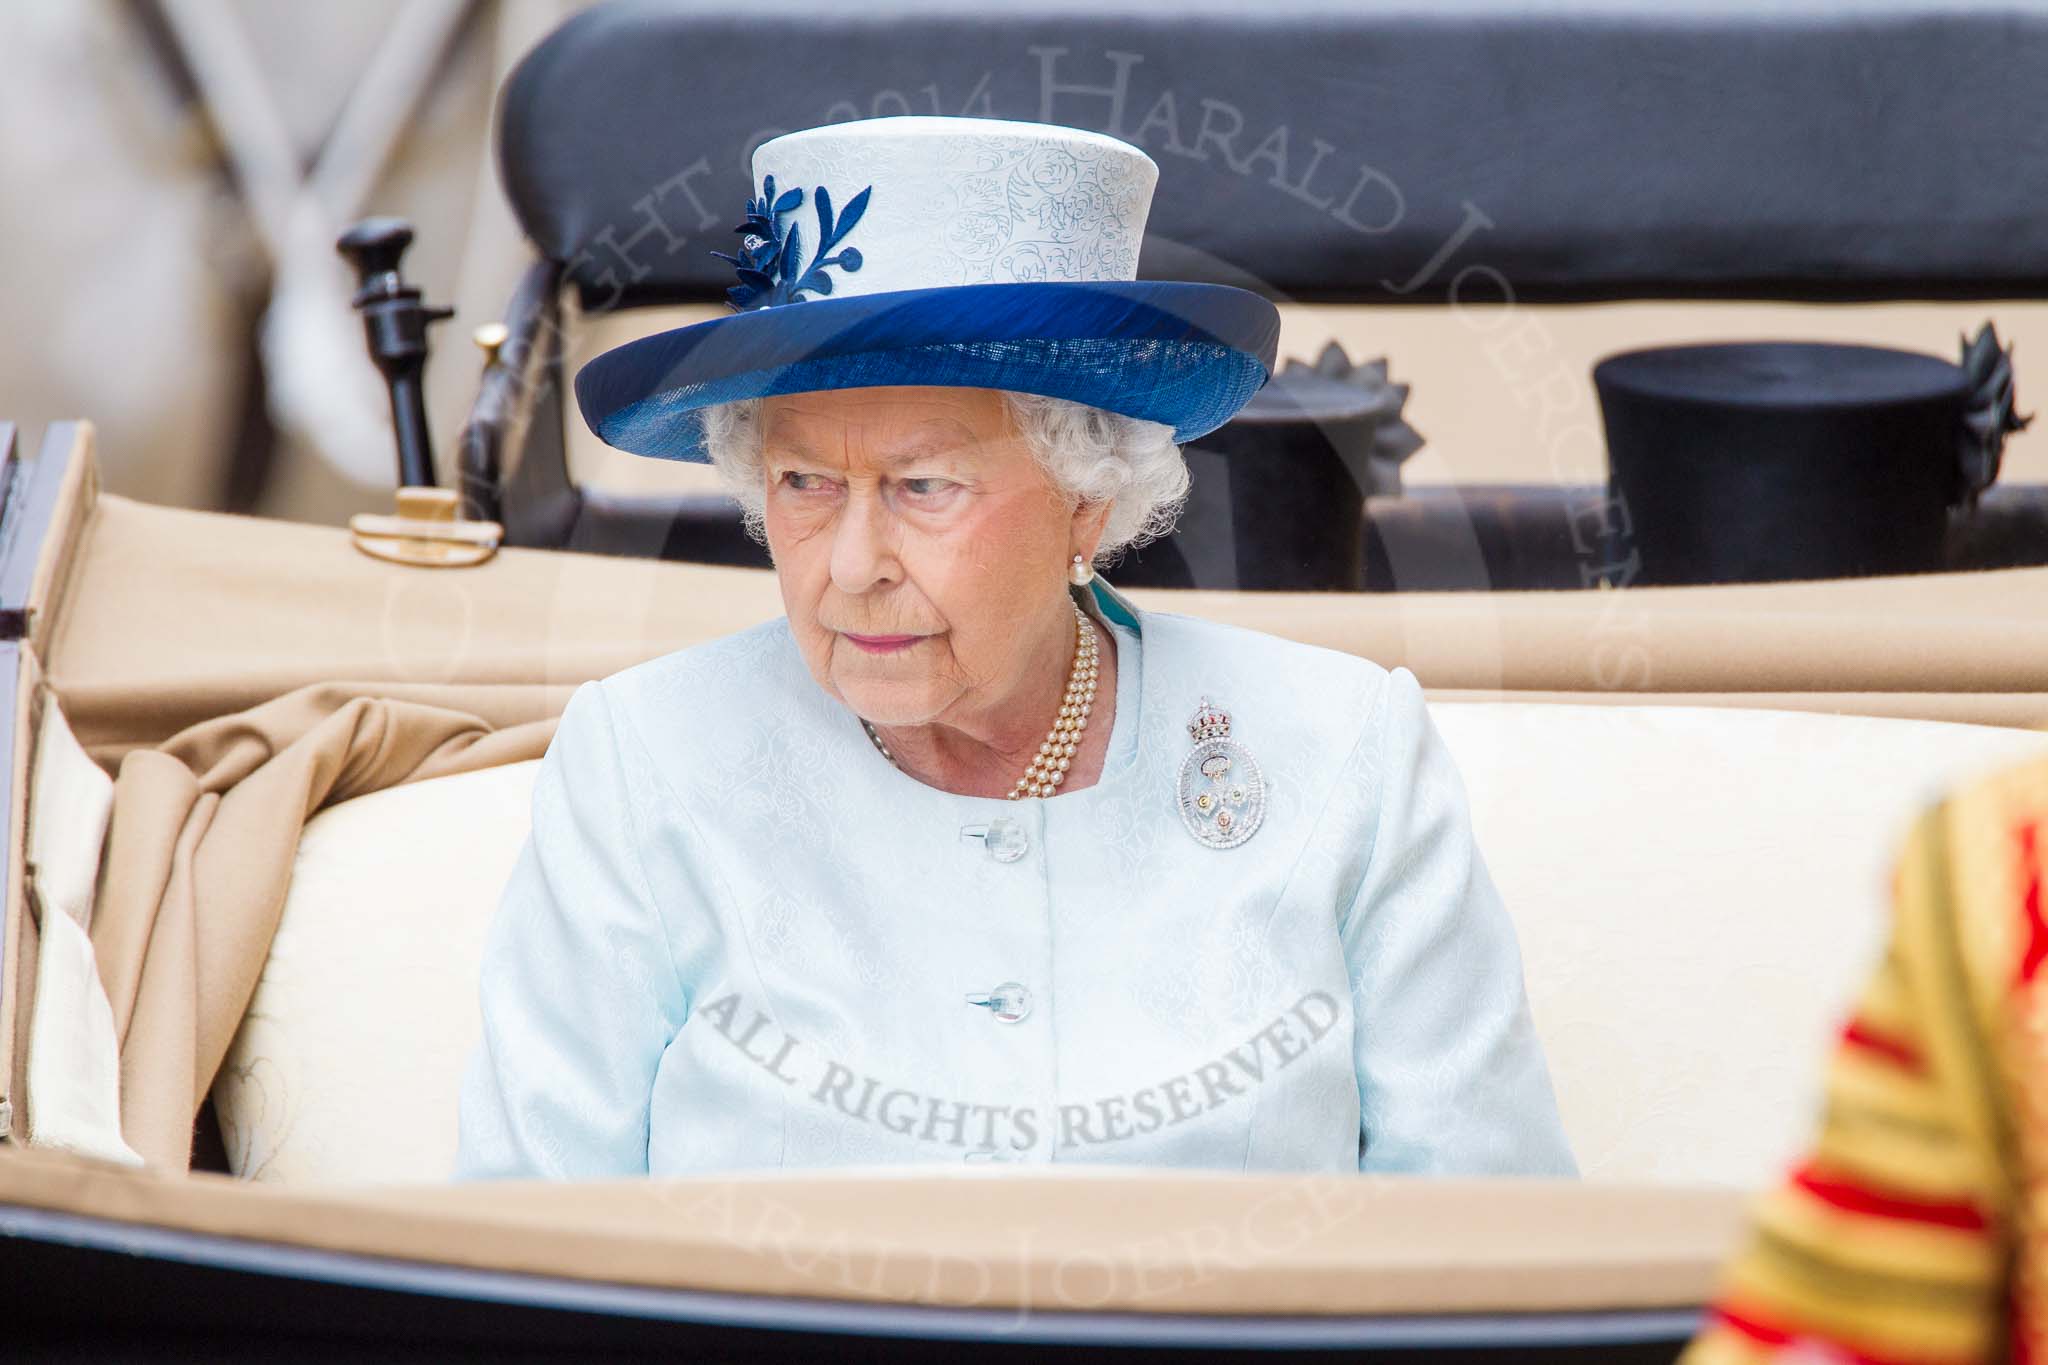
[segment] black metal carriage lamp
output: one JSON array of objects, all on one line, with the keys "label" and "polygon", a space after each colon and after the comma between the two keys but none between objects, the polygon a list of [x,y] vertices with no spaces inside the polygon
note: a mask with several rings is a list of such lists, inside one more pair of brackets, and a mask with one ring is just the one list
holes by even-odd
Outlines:
[{"label": "black metal carriage lamp", "polygon": [[430,348],[428,325],[453,317],[453,309],[425,304],[421,291],[404,280],[401,260],[415,237],[411,226],[398,218],[376,217],[357,222],[338,239],[337,248],[356,269],[359,287],[351,303],[363,315],[367,351],[388,386],[397,451],[398,478],[393,515],[361,513],[349,519],[353,542],[363,553],[394,562],[425,567],[460,567],[479,564],[491,558],[504,536],[500,523],[461,518],[459,493],[437,486],[423,391],[423,375]]}]

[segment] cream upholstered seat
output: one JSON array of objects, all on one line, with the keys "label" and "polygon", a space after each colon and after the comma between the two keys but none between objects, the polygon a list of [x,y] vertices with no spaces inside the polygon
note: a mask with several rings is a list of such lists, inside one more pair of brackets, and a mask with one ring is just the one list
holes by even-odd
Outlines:
[{"label": "cream upholstered seat", "polygon": [[256,1179],[381,1181],[442,1180],[453,1163],[456,1132],[456,1087],[463,1062],[478,1034],[477,969],[486,930],[527,831],[536,760],[403,785],[337,804],[317,814],[303,829],[287,901],[260,982],[212,1091],[231,1170]]},{"label": "cream upholstered seat", "polygon": [[1528,987],[1573,1148],[1588,1177],[1756,1186],[1777,1176],[1813,1129],[1825,1054],[1883,944],[1893,861],[1913,816],[1959,781],[2048,751],[2048,734],[2022,729],[1788,711],[1644,706],[1552,706],[1529,704],[1436,704],[1432,713],[1462,767],[1479,841],[1519,932]]},{"label": "cream upholstered seat", "polygon": [[[1913,813],[1956,781],[2048,750],[2048,733],[1782,710],[1436,702],[1432,713],[1462,767],[1482,848],[1520,933],[1529,988],[1572,1142],[1588,1178],[1751,1186],[1772,1178],[1811,1125],[1824,1049],[1882,938],[1892,855]],[[476,967],[485,930],[526,831],[533,761],[390,789],[327,809],[307,824],[283,921],[257,994],[213,1092],[234,1168],[246,1176],[282,1182],[444,1179],[455,1150],[457,1077],[476,1035]]]}]

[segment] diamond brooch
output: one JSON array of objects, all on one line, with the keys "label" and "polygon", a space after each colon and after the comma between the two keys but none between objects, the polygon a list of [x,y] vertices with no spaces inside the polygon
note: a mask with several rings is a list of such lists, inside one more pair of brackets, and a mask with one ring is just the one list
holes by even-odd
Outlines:
[{"label": "diamond brooch", "polygon": [[1203,697],[1188,728],[1195,746],[1180,766],[1177,789],[1179,811],[1187,829],[1197,841],[1211,848],[1228,849],[1243,843],[1258,829],[1265,811],[1265,782],[1258,763],[1244,746],[1230,738],[1230,715]]}]

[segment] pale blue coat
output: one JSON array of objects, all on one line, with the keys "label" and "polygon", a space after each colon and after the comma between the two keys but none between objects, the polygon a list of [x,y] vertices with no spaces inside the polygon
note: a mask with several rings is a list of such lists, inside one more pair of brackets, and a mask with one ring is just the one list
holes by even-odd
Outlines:
[{"label": "pale blue coat", "polygon": [[[783,619],[646,662],[575,690],[536,777],[532,832],[505,890],[481,968],[482,1038],[462,1081],[458,1177],[596,1177],[756,1168],[998,1159],[1241,1169],[1563,1175],[1575,1173],[1525,998],[1516,936],[1474,840],[1460,778],[1410,671],[1178,614],[1141,612],[1107,588],[1076,594],[1116,635],[1118,669],[1109,753],[1099,782],[1049,799],[1018,801],[950,795],[898,771],[872,746],[856,716],[816,687]],[[1232,734],[1262,765],[1269,789],[1264,824],[1236,849],[1206,848],[1181,824],[1175,794],[1190,718],[1205,695],[1232,715]],[[977,1000],[1009,982],[1012,1020]]]}]

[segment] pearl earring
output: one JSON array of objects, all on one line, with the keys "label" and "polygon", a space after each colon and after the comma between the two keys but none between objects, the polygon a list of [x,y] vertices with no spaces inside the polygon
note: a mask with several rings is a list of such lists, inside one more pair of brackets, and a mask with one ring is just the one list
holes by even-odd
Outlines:
[{"label": "pearl earring", "polygon": [[1091,582],[1095,575],[1093,568],[1085,560],[1083,556],[1075,554],[1070,571],[1070,580],[1077,586],[1084,586]]}]

